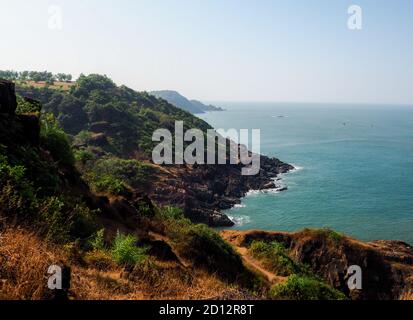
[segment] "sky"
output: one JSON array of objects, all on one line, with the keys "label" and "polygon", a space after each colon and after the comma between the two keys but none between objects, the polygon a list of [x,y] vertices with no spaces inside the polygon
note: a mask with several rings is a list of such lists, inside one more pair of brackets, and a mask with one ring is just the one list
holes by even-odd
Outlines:
[{"label": "sky", "polygon": [[[117,84],[123,84],[140,91],[175,89],[188,97],[205,101],[281,102],[413,104],[413,1],[409,0],[230,0],[27,0],[0,0],[0,70],[32,70],[70,73],[74,75],[96,73],[109,75]],[[348,7],[358,4],[362,10],[362,30],[348,29]]]}]

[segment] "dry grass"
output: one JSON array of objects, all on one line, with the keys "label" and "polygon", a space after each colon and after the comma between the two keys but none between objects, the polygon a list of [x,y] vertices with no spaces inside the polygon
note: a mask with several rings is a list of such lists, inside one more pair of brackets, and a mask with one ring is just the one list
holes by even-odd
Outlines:
[{"label": "dry grass", "polygon": [[13,300],[28,299],[47,299],[50,293],[47,288],[47,271],[49,266],[63,262],[62,257],[56,249],[42,242],[34,235],[21,230],[7,230],[0,234],[0,298]]},{"label": "dry grass", "polygon": [[406,300],[413,301],[413,291],[408,291],[410,292],[407,292],[403,294],[402,294],[400,299],[402,300]]},{"label": "dry grass", "polygon": [[177,262],[162,262],[153,260],[131,272],[127,272],[114,264],[105,264],[103,269],[101,264],[96,263],[97,256],[82,263],[77,259],[73,259],[73,252],[69,252],[65,247],[53,245],[45,242],[32,233],[19,229],[10,229],[1,233],[0,240],[0,300],[41,300],[51,298],[51,293],[47,286],[47,271],[49,266],[53,264],[64,264],[71,267],[72,273],[70,295],[71,299],[88,300],[120,300],[165,299],[169,300],[182,299],[210,299],[224,297],[231,297],[231,299],[245,299],[250,297],[236,288],[229,286],[218,278],[204,271],[188,268]]},{"label": "dry grass", "polygon": [[38,88],[43,88],[47,86],[52,89],[59,90],[67,91],[68,90],[76,83],[72,82],[63,82],[55,81],[52,86],[45,83],[47,82],[41,81],[37,82],[33,81],[27,81],[23,82],[19,82],[18,81],[19,85],[24,86]]}]

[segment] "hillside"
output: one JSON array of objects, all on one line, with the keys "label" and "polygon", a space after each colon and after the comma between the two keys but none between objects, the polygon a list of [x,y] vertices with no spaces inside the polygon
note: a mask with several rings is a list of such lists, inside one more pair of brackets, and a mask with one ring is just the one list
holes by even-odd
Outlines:
[{"label": "hillside", "polygon": [[241,167],[236,165],[212,166],[208,165],[186,166],[154,166],[151,161],[152,148],[156,145],[152,140],[152,133],[158,128],[167,128],[173,132],[176,119],[183,121],[185,129],[196,128],[206,131],[211,128],[207,123],[187,112],[175,107],[164,100],[159,99],[144,92],[137,92],[124,86],[117,87],[108,77],[98,75],[80,76],[69,91],[55,90],[49,87],[40,88],[23,86],[18,86],[17,91],[20,95],[40,101],[43,105],[43,112],[52,113],[66,133],[70,135],[77,162],[77,167],[94,191],[104,195],[121,196],[131,200],[144,194],[148,195],[156,204],[163,206],[172,205],[181,208],[192,221],[205,223],[212,226],[230,226],[234,224],[220,210],[231,208],[251,189],[259,189],[276,187],[272,181],[278,174],[291,170],[293,167],[276,159],[262,157],[263,168],[258,176],[245,177],[241,175]]},{"label": "hillside", "polygon": [[206,105],[201,102],[197,100],[190,100],[183,96],[179,93],[175,91],[164,90],[162,91],[155,91],[149,92],[153,95],[158,98],[163,99],[167,101],[171,104],[186,111],[190,112],[194,114],[200,114],[204,113],[208,111],[223,111],[223,109],[221,108],[210,105]]},{"label": "hillside", "polygon": [[[0,299],[55,299],[54,293],[47,289],[44,279],[48,266],[55,264],[71,267],[72,273],[72,287],[66,293],[69,299],[142,299],[165,298],[169,299],[210,298],[214,296],[252,297],[251,289],[260,284],[260,278],[243,266],[241,258],[213,231],[204,225],[195,225],[185,218],[181,210],[171,207],[157,208],[144,193],[128,199],[128,195],[98,195],[74,165],[77,160],[71,149],[68,138],[51,114],[41,113],[41,105],[36,101],[15,95],[14,84],[0,80],[0,222]],[[132,166],[138,163],[113,159],[109,161],[119,161],[108,169],[119,170],[121,165]],[[126,176],[122,181],[126,183]]]}]

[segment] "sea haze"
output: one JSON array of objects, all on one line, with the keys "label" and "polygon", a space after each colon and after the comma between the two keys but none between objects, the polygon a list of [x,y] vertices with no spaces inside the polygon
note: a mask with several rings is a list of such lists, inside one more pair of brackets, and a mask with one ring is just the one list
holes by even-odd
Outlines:
[{"label": "sea haze", "polygon": [[280,193],[253,192],[243,200],[243,204],[227,212],[237,224],[235,228],[240,230],[257,228],[266,230],[295,231],[306,227],[317,228],[328,227],[366,241],[381,239],[402,240],[413,244],[413,107],[397,106],[307,104],[220,103],[228,111],[207,113],[201,117],[216,128],[261,129],[261,153],[277,157],[296,166],[298,170],[283,176],[280,183],[288,187],[288,191]]}]

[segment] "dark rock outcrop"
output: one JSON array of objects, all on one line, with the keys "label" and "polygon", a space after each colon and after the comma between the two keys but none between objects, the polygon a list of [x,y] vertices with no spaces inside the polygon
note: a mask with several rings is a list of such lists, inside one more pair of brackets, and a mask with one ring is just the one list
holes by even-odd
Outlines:
[{"label": "dark rock outcrop", "polygon": [[39,144],[40,128],[40,124],[38,116],[33,114],[28,114],[16,115],[17,102],[16,99],[15,87],[14,83],[0,79],[0,142],[2,142],[6,145],[31,145],[36,146]]},{"label": "dark rock outcrop", "polygon": [[175,166],[171,172],[169,178],[156,182],[154,187],[149,192],[151,199],[160,206],[171,205],[184,209],[186,216],[195,222],[204,223],[214,227],[229,227],[235,224],[224,214],[219,211],[230,209],[235,205],[240,203],[240,199],[244,197],[251,190],[261,190],[272,189],[277,187],[273,180],[281,173],[285,173],[295,168],[291,165],[284,163],[277,159],[261,156],[261,170],[256,176],[243,176],[241,173],[242,165],[207,165],[185,166]]},{"label": "dark rock outcrop", "polygon": [[15,91],[15,86],[12,82],[0,79],[0,114],[5,114],[14,115],[16,110],[17,106]]}]

